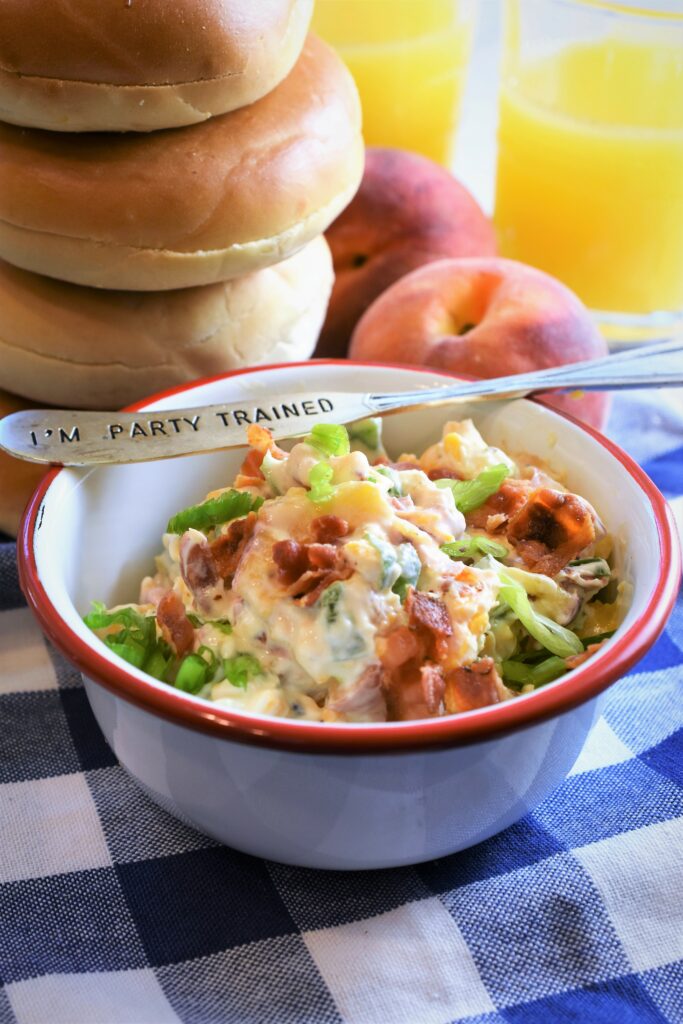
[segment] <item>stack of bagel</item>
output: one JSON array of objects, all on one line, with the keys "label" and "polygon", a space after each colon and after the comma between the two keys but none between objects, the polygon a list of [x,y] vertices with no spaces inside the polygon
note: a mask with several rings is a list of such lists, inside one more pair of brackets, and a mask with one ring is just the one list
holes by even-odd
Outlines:
[{"label": "stack of bagel", "polygon": [[[0,390],[0,413],[22,401],[32,404],[112,409],[193,378],[254,364],[308,358],[315,346],[333,282],[332,260],[322,233],[353,197],[363,172],[360,106],[353,80],[335,53],[308,32],[313,0],[37,0],[4,0],[0,6]],[[6,461],[0,467],[0,529],[15,526],[17,501],[7,513],[10,471]]]}]

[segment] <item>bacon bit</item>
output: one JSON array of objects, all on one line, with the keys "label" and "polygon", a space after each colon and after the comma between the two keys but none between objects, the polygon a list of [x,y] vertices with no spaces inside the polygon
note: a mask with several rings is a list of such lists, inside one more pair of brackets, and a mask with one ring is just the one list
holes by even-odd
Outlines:
[{"label": "bacon bit", "polygon": [[311,530],[315,540],[323,544],[330,543],[347,535],[350,531],[350,527],[347,521],[340,517],[332,514],[328,514],[313,519],[311,523]]},{"label": "bacon bit", "polygon": [[410,660],[422,657],[422,646],[415,632],[406,626],[400,626],[385,636],[378,638],[376,644],[377,655],[385,668],[389,670],[396,669]]},{"label": "bacon bit", "polygon": [[530,493],[533,488],[530,482],[525,480],[505,480],[497,492],[493,495],[482,505],[465,516],[468,527],[487,530],[487,532],[496,532],[489,527],[489,518],[495,516],[501,518],[496,530],[502,526],[524,506]]},{"label": "bacon bit", "polygon": [[[302,595],[295,598],[301,606],[308,607],[316,603],[322,594],[332,583],[349,579],[353,573],[351,566],[346,565],[332,571],[320,570],[307,574],[302,579],[296,587],[297,593]],[[306,590],[313,583],[313,589]],[[302,594],[302,590],[307,591]]]},{"label": "bacon bit", "polygon": [[588,647],[582,653],[570,656],[565,659],[565,663],[568,669],[574,669],[578,667],[591,657],[598,651],[605,641],[604,640],[597,643],[588,645]]},{"label": "bacon bit", "polygon": [[497,672],[492,658],[486,657],[473,662],[469,665],[450,671],[446,674],[444,700],[447,713],[453,714],[498,703],[503,699],[507,692]]},{"label": "bacon bit", "polygon": [[331,583],[349,578],[354,570],[345,563],[342,551],[333,545],[325,544],[304,544],[291,540],[284,540],[274,543],[272,550],[273,559],[278,569],[278,574],[281,582],[286,588],[286,593],[304,606],[311,606]]},{"label": "bacon bit", "polygon": [[217,566],[214,560],[207,540],[203,536],[200,540],[190,539],[187,535],[181,539],[180,554],[181,573],[182,577],[193,594],[208,590],[217,584],[219,577]]},{"label": "bacon bit", "polygon": [[430,480],[449,479],[459,480],[463,479],[462,475],[451,469],[437,468],[432,468],[427,474]]},{"label": "bacon bit", "polygon": [[293,540],[283,540],[275,543],[272,549],[273,560],[278,568],[281,582],[289,585],[295,582],[308,568],[308,557],[305,545]]},{"label": "bacon bit", "polygon": [[385,721],[387,716],[386,701],[382,687],[383,673],[380,665],[375,664],[367,667],[349,688],[335,687],[326,705],[332,710],[341,713],[362,713],[366,719],[377,721]]},{"label": "bacon bit", "polygon": [[439,662],[446,657],[448,647],[447,640],[453,634],[452,626],[445,603],[431,595],[417,592],[414,588],[409,588],[405,606],[410,625],[425,643],[428,656]]},{"label": "bacon bit", "polygon": [[[264,476],[260,468],[265,454],[251,447],[244,459],[239,471],[239,477],[244,480],[264,480]],[[239,486],[245,486],[244,483]]]},{"label": "bacon bit", "polygon": [[218,575],[228,586],[232,581],[245,549],[254,533],[257,517],[255,512],[250,512],[245,518],[234,520],[230,523],[227,532],[216,538],[210,545],[210,552],[216,566]]},{"label": "bacon bit", "polygon": [[176,654],[182,656],[192,649],[194,642],[194,630],[190,621],[187,616],[182,600],[175,591],[170,590],[162,597],[157,609],[157,620],[163,636],[167,643],[172,647]]},{"label": "bacon bit", "polygon": [[337,562],[338,550],[333,544],[311,544],[306,546],[307,550],[308,566],[312,569],[330,569],[334,568]]},{"label": "bacon bit", "polygon": [[265,453],[270,452],[273,457],[279,459],[286,459],[286,453],[273,441],[272,434],[268,429],[252,423],[247,429],[247,439],[251,449],[246,456],[233,485],[238,488],[261,483],[264,479],[261,467]]},{"label": "bacon bit", "polygon": [[247,441],[250,447],[260,453],[262,457],[269,451],[273,451],[278,446],[276,446],[271,433],[268,429],[256,424],[250,424],[247,429]]},{"label": "bacon bit", "polygon": [[393,672],[385,674],[383,683],[386,695],[388,721],[399,721],[435,717],[442,713],[442,703],[445,684],[441,668],[433,663],[421,664],[411,660]]},{"label": "bacon bit", "polygon": [[574,557],[591,544],[595,538],[595,525],[592,511],[589,505],[579,496],[546,488],[539,488],[533,492],[523,506],[510,520],[507,536],[516,546],[527,567],[532,571],[553,577]]}]

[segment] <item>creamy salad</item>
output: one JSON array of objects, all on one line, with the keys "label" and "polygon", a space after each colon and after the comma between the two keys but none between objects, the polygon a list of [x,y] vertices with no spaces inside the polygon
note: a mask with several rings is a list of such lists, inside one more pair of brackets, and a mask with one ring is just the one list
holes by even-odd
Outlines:
[{"label": "creamy salad", "polygon": [[379,419],[350,426],[318,425],[288,452],[281,449],[263,427],[251,425],[246,433],[250,449],[232,486],[215,490],[201,503],[182,510],[169,521],[154,574],[142,580],[138,603],[109,609],[98,603],[84,620],[113,652],[157,679],[225,707],[246,712],[326,722],[379,722],[453,714],[515,698],[566,674],[589,657],[616,628],[622,616],[626,592],[611,566],[612,544],[594,509],[584,498],[570,492],[538,462],[488,445],[470,420],[445,423],[441,440],[420,455],[406,454],[391,462],[382,445]]}]

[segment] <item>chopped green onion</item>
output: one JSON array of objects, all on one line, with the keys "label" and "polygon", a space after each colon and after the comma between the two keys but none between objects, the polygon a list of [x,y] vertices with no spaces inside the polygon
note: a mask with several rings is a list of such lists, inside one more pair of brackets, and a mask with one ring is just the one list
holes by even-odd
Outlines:
[{"label": "chopped green onion", "polygon": [[452,491],[456,507],[463,513],[468,513],[478,508],[491,496],[497,492],[510,471],[506,465],[500,464],[488,467],[471,480],[440,479],[435,482],[437,486]]},{"label": "chopped green onion", "polygon": [[158,648],[165,657],[166,645],[161,641],[157,641],[155,615],[143,615],[134,608],[126,606],[109,613],[101,602],[93,602],[92,611],[84,617],[84,623],[99,635],[101,630],[117,628],[99,637],[113,652],[138,668],[146,668],[146,661],[151,658]]},{"label": "chopped green onion", "polygon": [[223,660],[223,668],[225,677],[233,686],[245,689],[251,679],[264,673],[259,661],[251,655],[247,654],[239,654]]},{"label": "chopped green onion", "polygon": [[573,560],[568,563],[568,567],[572,568],[581,567],[585,567],[590,565],[594,566],[592,574],[595,578],[609,577],[611,573],[609,565],[605,559],[592,557],[587,557]]},{"label": "chopped green onion", "polygon": [[369,531],[364,537],[376,550],[380,557],[381,572],[379,582],[379,589],[385,590],[393,586],[400,575],[401,570],[397,558],[397,552],[395,548],[382,537]]},{"label": "chopped green onion", "polygon": [[214,498],[197,505],[189,507],[178,513],[169,520],[167,527],[167,533],[180,534],[191,528],[206,531],[218,525],[246,515],[251,511],[256,511],[263,503],[263,498],[253,496],[247,492],[243,492],[231,489]]},{"label": "chopped green onion", "polygon": [[[197,654],[203,658],[208,664],[209,672],[213,674],[218,664],[218,659],[213,649],[206,645],[201,645],[198,649]],[[208,661],[205,656],[208,655]]]},{"label": "chopped green onion", "polygon": [[509,606],[529,634],[545,648],[560,657],[567,657],[582,652],[584,648],[579,638],[573,632],[534,610],[524,587],[507,572],[504,566],[488,555],[479,564],[479,568],[490,568],[497,572],[500,580],[499,601]]},{"label": "chopped green onion", "polygon": [[344,456],[350,453],[349,435],[345,426],[333,424],[316,424],[312,430],[306,441],[326,456]]},{"label": "chopped green onion", "polygon": [[159,680],[163,680],[172,658],[165,656],[160,647],[157,647],[146,660],[143,666],[144,671],[148,674]]},{"label": "chopped green onion", "polygon": [[334,473],[331,465],[327,462],[321,461],[314,466],[310,471],[309,476],[309,485],[308,498],[315,503],[321,503],[329,499],[334,494],[334,489],[331,483]]},{"label": "chopped green onion", "polygon": [[535,688],[544,685],[566,674],[568,669],[564,658],[556,656],[547,657],[533,666],[516,659],[511,659],[502,663],[503,681],[521,685],[532,684]]},{"label": "chopped green onion", "polygon": [[228,635],[232,633],[232,626],[228,619],[211,620],[207,622],[195,614],[187,612],[187,616],[194,628],[200,628],[205,625],[211,626],[223,633]]},{"label": "chopped green onion", "polygon": [[107,612],[106,607],[100,602],[93,602],[92,611],[84,617],[84,623],[96,632],[113,627],[119,627],[99,637],[111,651],[131,664],[158,679],[165,679],[167,671],[172,661],[171,649],[164,640],[157,638],[155,616],[142,614],[132,607],[126,606],[112,612]]},{"label": "chopped green onion", "polygon": [[146,649],[138,644],[129,642],[119,642],[112,640],[106,644],[114,653],[136,667],[142,669],[147,655]]},{"label": "chopped green onion", "polygon": [[376,451],[380,449],[381,445],[381,420],[378,418],[369,418],[349,425],[348,434],[351,441],[358,441],[371,451]]},{"label": "chopped green onion", "polygon": [[326,622],[330,625],[334,624],[337,620],[338,616],[338,604],[342,594],[341,583],[337,582],[324,589],[317,603],[325,610],[325,614]]},{"label": "chopped green onion", "polygon": [[373,467],[374,471],[386,477],[391,480],[392,484],[388,492],[389,495],[396,497],[401,497],[403,494],[403,489],[401,480],[398,472],[389,466],[379,465]]},{"label": "chopped green onion", "polygon": [[503,558],[508,555],[509,549],[503,545],[486,537],[476,535],[472,536],[463,535],[460,539],[442,545],[441,550],[454,560],[473,560],[484,555],[491,555],[496,558]]},{"label": "chopped green onion", "polygon": [[401,570],[401,574],[392,587],[392,591],[399,596],[401,603],[405,602],[408,588],[416,586],[423,566],[414,547],[411,543],[407,542],[399,545],[396,551],[398,563]]},{"label": "chopped green onion", "polygon": [[204,659],[198,654],[189,654],[182,659],[175,681],[175,687],[191,694],[197,694],[206,683],[209,670],[209,667]]}]

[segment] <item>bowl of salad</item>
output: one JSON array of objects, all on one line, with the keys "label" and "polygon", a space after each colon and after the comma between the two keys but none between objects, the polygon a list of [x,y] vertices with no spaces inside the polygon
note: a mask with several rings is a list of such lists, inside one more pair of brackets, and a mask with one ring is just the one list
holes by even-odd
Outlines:
[{"label": "bowl of salad", "polygon": [[268,427],[281,414],[277,394],[334,390],[386,391],[435,386],[449,378],[415,369],[336,362],[313,362],[238,373],[180,388],[138,405],[140,426],[174,408],[243,400],[261,412],[245,425],[244,449],[148,464],[55,470],[44,482],[27,510],[19,546],[23,590],[49,637],[80,668],[95,717],[120,761],[153,800],[203,832],[246,852],[298,865],[345,870],[416,863],[473,845],[516,821],[545,798],[568,774],[599,711],[602,693],[646,652],[664,627],[680,578],[680,555],[668,507],[650,480],[628,456],[599,434],[535,402],[476,402],[403,413],[343,426],[316,420],[293,440],[275,442]]}]

